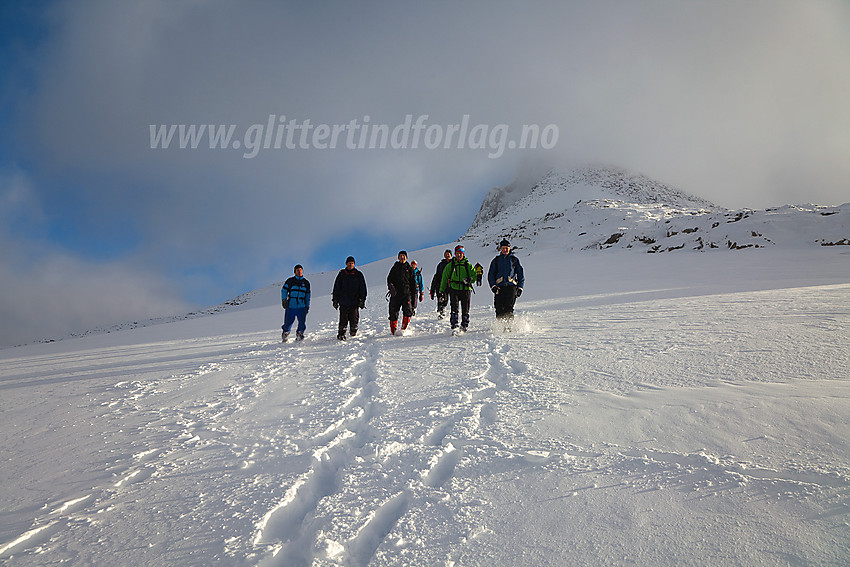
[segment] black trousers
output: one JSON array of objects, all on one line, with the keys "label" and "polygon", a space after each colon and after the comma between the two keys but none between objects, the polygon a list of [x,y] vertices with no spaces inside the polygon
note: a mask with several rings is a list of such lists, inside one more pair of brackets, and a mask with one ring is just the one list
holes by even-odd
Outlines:
[{"label": "black trousers", "polygon": [[460,324],[463,329],[467,328],[469,324],[469,315],[471,295],[471,290],[455,290],[450,288],[448,289],[451,308],[450,322],[453,329],[458,326],[458,312],[460,307],[461,315]]},{"label": "black trousers", "polygon": [[346,327],[348,327],[350,331],[350,335],[353,336],[357,333],[359,322],[359,307],[355,305],[353,306],[347,306],[339,305],[339,319],[338,336],[344,336],[346,331]]},{"label": "black trousers", "polygon": [[398,315],[400,308],[404,317],[412,317],[414,314],[414,305],[410,297],[398,293],[395,295],[391,296],[389,304],[389,321],[398,321]]},{"label": "black trousers", "polygon": [[449,300],[448,293],[437,293],[437,310],[443,317],[447,305]]},{"label": "black trousers", "polygon": [[497,318],[512,318],[514,313],[514,307],[516,300],[517,287],[512,285],[507,286],[498,287],[498,292],[494,296],[494,305]]}]

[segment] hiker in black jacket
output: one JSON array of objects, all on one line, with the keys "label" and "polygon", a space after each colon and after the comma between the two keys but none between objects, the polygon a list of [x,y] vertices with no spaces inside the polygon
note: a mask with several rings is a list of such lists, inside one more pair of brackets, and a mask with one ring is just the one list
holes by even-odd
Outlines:
[{"label": "hiker in black jacket", "polygon": [[387,281],[389,292],[389,317],[391,334],[396,334],[397,329],[398,313],[401,308],[403,316],[401,331],[406,330],[411,317],[415,314],[417,286],[413,268],[408,264],[406,251],[399,251],[398,260],[393,266],[388,274]]},{"label": "hiker in black jacket", "polygon": [[446,266],[452,259],[452,252],[449,250],[444,250],[444,259],[439,262],[434,276],[432,279],[430,290],[430,296],[432,300],[437,296],[437,310],[439,318],[441,319],[445,317],[445,311],[448,304],[448,292],[444,293],[439,292],[443,273]]},{"label": "hiker in black jacket", "polygon": [[367,295],[367,287],[363,274],[355,268],[355,259],[350,255],[346,260],[346,268],[339,271],[334,284],[332,295],[332,303],[334,308],[339,310],[339,322],[337,339],[346,340],[346,327],[348,327],[351,338],[357,335],[359,321],[359,309],[364,308]]}]

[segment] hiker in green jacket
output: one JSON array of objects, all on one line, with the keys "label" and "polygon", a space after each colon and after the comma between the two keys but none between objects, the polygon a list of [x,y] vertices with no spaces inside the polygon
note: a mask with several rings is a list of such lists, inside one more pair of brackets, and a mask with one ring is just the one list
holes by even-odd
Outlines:
[{"label": "hiker in green jacket", "polygon": [[440,293],[448,292],[450,301],[451,309],[450,321],[453,332],[457,332],[459,323],[458,310],[459,304],[461,309],[460,332],[464,332],[468,329],[470,304],[473,283],[476,279],[477,275],[474,267],[465,256],[465,251],[463,245],[457,245],[455,249],[455,256],[445,267],[442,276],[440,287]]}]

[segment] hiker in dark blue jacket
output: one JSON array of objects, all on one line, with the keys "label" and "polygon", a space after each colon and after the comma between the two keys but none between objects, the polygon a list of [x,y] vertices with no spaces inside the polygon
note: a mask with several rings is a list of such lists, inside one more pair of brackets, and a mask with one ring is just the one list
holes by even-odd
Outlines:
[{"label": "hiker in dark blue jacket", "polygon": [[306,327],[306,318],[310,305],[310,282],[303,277],[303,268],[300,264],[295,266],[294,275],[286,280],[282,287],[282,305],[285,311],[284,320],[282,327],[282,341],[286,342],[295,319],[298,318],[298,326],[296,330],[296,340],[303,340]]},{"label": "hiker in dark blue jacket", "polygon": [[524,282],[524,272],[518,258],[512,254],[509,241],[503,239],[500,243],[500,254],[491,261],[488,274],[488,282],[494,294],[494,305],[497,319],[513,319],[515,301],[522,293]]}]

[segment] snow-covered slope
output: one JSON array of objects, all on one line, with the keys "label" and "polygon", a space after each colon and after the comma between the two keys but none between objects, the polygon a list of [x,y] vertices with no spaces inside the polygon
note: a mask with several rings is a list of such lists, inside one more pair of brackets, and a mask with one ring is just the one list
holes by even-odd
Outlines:
[{"label": "snow-covered slope", "polygon": [[[371,291],[358,339],[339,343],[327,283],[317,274],[306,341],[279,344],[280,307],[272,293],[211,316],[0,351],[0,560],[11,566],[59,565],[289,566],[576,565],[846,565],[850,557],[847,495],[850,490],[850,351],[850,249],[817,247],[803,250],[748,250],[718,254],[634,254],[623,251],[553,252],[522,257],[528,278],[513,333],[494,324],[490,293],[482,286],[473,297],[471,332],[455,338],[427,300],[404,337],[387,332],[384,280],[392,258],[363,267]],[[411,253],[425,266],[437,265],[443,246]],[[468,247],[472,259],[485,262],[495,251]]]},{"label": "snow-covered slope", "polygon": [[574,250],[624,248],[653,253],[686,250],[759,248],[779,246],[784,248],[839,245],[850,245],[850,203],[839,206],[791,205],[763,210],[727,210],[642,176],[615,169],[589,167],[565,172],[551,170],[536,183],[523,185],[518,183],[491,190],[462,241],[490,245],[508,237],[516,248],[524,251],[557,249]]},{"label": "snow-covered slope", "polygon": [[[361,266],[370,288],[358,338],[339,343],[330,295],[334,273],[308,274],[314,290],[306,341],[280,345],[279,284],[273,284],[205,312],[67,340],[0,350],[0,562],[11,565],[337,566],[648,565],[847,565],[850,561],[850,380],[850,248],[823,244],[847,242],[847,207],[786,207],[769,211],[729,211],[623,172],[588,170],[567,175],[553,174],[496,204],[464,239],[470,260],[487,265],[502,235],[518,244],[527,282],[511,332],[495,321],[488,287],[475,288],[470,333],[454,338],[427,298],[403,337],[388,334],[385,279],[394,257]],[[410,253],[428,280],[448,244]],[[636,254],[637,250],[693,250],[702,236],[702,253]],[[605,244],[613,230],[624,234]]]}]

